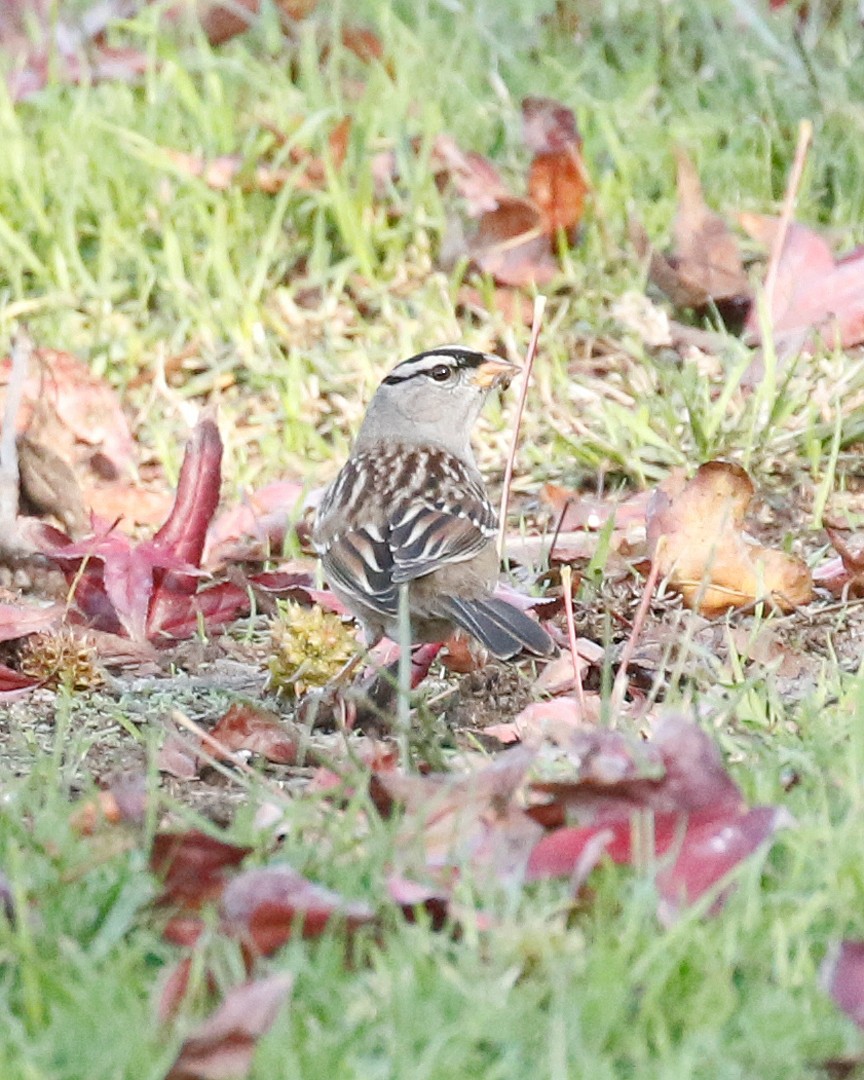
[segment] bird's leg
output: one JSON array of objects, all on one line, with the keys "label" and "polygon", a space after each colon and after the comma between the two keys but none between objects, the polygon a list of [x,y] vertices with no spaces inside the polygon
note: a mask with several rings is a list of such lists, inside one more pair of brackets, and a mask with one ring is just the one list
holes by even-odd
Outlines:
[{"label": "bird's leg", "polygon": [[297,715],[298,719],[312,727],[354,727],[358,714],[358,707],[350,693],[352,678],[359,666],[368,659],[370,651],[380,639],[381,635],[374,635],[364,627],[364,643],[323,687],[317,690],[307,692],[298,706]]}]

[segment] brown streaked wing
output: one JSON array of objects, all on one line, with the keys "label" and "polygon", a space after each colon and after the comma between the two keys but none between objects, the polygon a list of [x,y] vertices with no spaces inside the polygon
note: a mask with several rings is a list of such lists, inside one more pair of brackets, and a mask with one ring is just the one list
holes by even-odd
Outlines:
[{"label": "brown streaked wing", "polygon": [[386,539],[377,539],[381,534],[374,527],[371,532],[364,528],[352,530],[344,535],[334,537],[321,556],[325,574],[332,585],[350,595],[356,596],[362,603],[387,616],[396,616],[398,608],[397,589],[393,581],[393,564],[392,553]]}]

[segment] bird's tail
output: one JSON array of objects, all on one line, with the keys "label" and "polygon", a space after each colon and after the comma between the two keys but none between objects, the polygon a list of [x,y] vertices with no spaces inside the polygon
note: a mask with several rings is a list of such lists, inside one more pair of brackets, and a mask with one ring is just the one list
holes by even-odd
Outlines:
[{"label": "bird's tail", "polygon": [[555,644],[546,631],[535,621],[522,611],[503,600],[489,596],[475,599],[464,599],[451,596],[438,598],[436,607],[443,616],[474,637],[497,659],[510,659],[524,650],[542,656],[551,655],[555,650]]}]

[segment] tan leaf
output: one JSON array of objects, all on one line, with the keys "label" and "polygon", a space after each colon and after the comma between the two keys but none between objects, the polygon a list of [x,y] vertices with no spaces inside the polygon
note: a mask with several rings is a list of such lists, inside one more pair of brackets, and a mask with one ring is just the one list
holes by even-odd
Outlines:
[{"label": "tan leaf", "polygon": [[670,587],[681,594],[686,605],[709,617],[766,598],[783,611],[789,611],[812,598],[812,580],[806,565],[797,557],[755,544],[742,533],[743,520],[755,490],[746,470],[732,463],[712,461],[701,466],[693,479],[685,483],[680,473],[672,474],[653,496],[647,512],[649,554],[659,562],[659,571]]}]

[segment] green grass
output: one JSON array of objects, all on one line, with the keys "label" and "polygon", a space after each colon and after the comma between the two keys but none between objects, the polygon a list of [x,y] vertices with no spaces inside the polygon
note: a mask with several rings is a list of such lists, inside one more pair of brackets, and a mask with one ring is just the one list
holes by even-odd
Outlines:
[{"label": "green grass", "polygon": [[[762,3],[624,0],[570,5],[580,20],[576,36],[554,19],[552,2],[327,4],[283,45],[271,8],[254,33],[213,50],[193,31],[169,36],[154,4],[122,30],[155,61],[141,85],[54,86],[17,107],[0,97],[0,346],[23,317],[38,344],[74,351],[121,390],[188,346],[199,363],[153,401],[147,386],[127,392],[139,439],[176,476],[185,429],[178,402],[217,399],[226,442],[227,496],[285,473],[317,484],[332,474],[375,382],[398,358],[445,340],[526,342],[528,331],[494,316],[475,324],[457,310],[458,281],[435,268],[451,209],[427,168],[430,143],[442,131],[490,157],[521,191],[528,159],[520,140],[519,102],[527,94],[549,94],[575,109],[597,198],[550,302],[520,453],[522,484],[655,483],[673,466],[724,454],[746,462],[761,486],[818,491],[817,518],[830,487],[853,486],[860,465],[846,448],[860,437],[861,356],[816,356],[749,397],[741,392],[742,348],[730,338],[721,374],[709,380],[668,353],[652,353],[613,320],[614,299],[645,286],[645,274],[626,237],[632,215],[661,247],[668,244],[675,207],[674,147],[684,145],[697,163],[709,204],[731,217],[738,208],[774,213],[782,197],[801,117],[815,129],[797,216],[832,232],[840,252],[864,241],[864,65],[854,4],[834,23],[818,1],[797,38],[794,11],[768,15]],[[761,669],[716,661],[709,690],[689,685],[687,656],[674,699],[702,708],[750,801],[784,804],[797,820],[771,851],[742,867],[738,889],[718,918],[689,913],[671,930],[659,929],[651,875],[604,868],[592,880],[589,902],[570,911],[565,885],[549,884],[515,895],[471,894],[497,921],[489,932],[468,923],[459,941],[390,915],[381,938],[361,937],[348,964],[341,934],[288,946],[272,963],[297,975],[292,1003],[259,1050],[253,1075],[403,1080],[618,1077],[706,1080],[817,1077],[819,1060],[861,1050],[861,1037],[818,988],[818,968],[831,940],[864,933],[861,821],[864,768],[864,680],[831,651],[844,615],[819,641],[825,660],[816,687],[797,699]],[[153,990],[176,951],[163,942],[149,904],[156,887],[146,869],[146,836],[113,858],[69,827],[69,801],[102,734],[120,719],[131,742],[141,710],[93,716],[87,702],[58,699],[54,729],[17,724],[1,765],[0,863],[24,916],[13,926],[0,923],[0,1075],[11,1080],[138,1080],[162,1077],[193,1015],[164,1031],[154,1018]],[[389,824],[362,831],[362,796],[340,815],[310,798],[294,801],[284,855],[296,868],[352,897],[377,900],[394,838]],[[172,166],[166,149],[290,165],[292,146],[321,156],[331,129],[348,112],[354,120],[347,162],[319,191],[216,192]],[[336,43],[322,62],[318,43],[345,19],[368,22],[382,39],[387,64],[365,66]],[[502,463],[511,403],[484,421],[485,464]],[[400,176],[383,201],[373,194],[372,154],[393,150]],[[235,947],[213,941],[217,975],[226,986],[241,977]],[[235,840],[253,840],[254,794],[231,829]],[[156,730],[169,707],[154,699],[151,719]],[[175,820],[192,820],[191,812],[170,804]],[[277,147],[267,124],[288,136]]]}]

